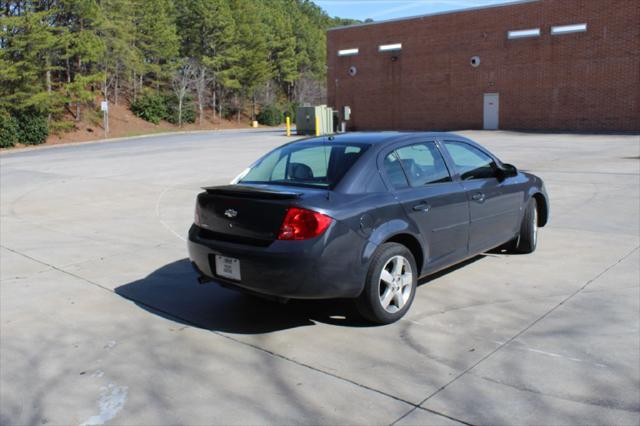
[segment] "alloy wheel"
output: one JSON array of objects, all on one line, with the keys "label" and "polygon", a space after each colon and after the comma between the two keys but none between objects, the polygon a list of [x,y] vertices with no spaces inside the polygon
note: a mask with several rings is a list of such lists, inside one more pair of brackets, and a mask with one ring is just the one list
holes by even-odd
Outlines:
[{"label": "alloy wheel", "polygon": [[413,276],[410,261],[402,256],[398,255],[390,258],[382,269],[379,280],[379,300],[383,309],[390,313],[395,313],[402,309],[410,298],[413,284]]}]

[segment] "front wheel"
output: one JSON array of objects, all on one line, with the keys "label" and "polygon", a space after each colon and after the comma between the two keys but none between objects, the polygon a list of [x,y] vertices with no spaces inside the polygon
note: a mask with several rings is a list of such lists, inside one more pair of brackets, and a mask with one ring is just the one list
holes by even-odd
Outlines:
[{"label": "front wheel", "polygon": [[514,251],[518,253],[528,254],[534,252],[537,246],[538,228],[538,220],[537,203],[535,198],[532,198],[527,205],[524,213],[518,240]]},{"label": "front wheel", "polygon": [[418,273],[415,260],[411,252],[405,246],[395,243],[385,243],[380,246],[374,255],[367,275],[367,279],[362,293],[356,301],[356,305],[362,316],[371,321],[382,324],[387,324],[397,321],[406,313],[413,301],[417,285],[417,277]]}]

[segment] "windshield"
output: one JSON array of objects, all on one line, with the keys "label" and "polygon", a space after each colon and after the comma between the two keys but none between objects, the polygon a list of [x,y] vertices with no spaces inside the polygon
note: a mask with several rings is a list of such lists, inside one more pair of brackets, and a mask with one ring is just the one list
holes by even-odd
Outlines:
[{"label": "windshield", "polygon": [[265,156],[251,167],[245,175],[240,179],[238,183],[257,183],[280,184],[300,186],[309,186],[327,188],[333,188],[367,148],[367,144],[346,144],[330,142],[324,143],[302,141],[278,148]]}]

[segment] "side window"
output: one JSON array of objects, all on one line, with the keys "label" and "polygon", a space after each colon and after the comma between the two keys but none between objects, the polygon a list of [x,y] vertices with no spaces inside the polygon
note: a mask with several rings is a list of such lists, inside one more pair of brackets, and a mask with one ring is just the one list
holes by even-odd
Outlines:
[{"label": "side window", "polygon": [[384,166],[386,173],[388,177],[395,189],[401,189],[409,187],[407,180],[399,160],[395,152],[391,152],[385,159],[384,162]]},{"label": "side window", "polygon": [[441,154],[433,142],[425,142],[400,148],[396,151],[405,172],[409,180],[412,187],[417,187],[431,184],[447,182],[451,181],[451,177]]},{"label": "side window", "polygon": [[271,175],[270,180],[284,180],[285,178],[286,165],[288,158],[287,156],[283,156],[276,164],[272,171]]},{"label": "side window", "polygon": [[494,160],[492,158],[480,150],[464,142],[450,141],[445,141],[444,143],[462,180],[481,179],[496,177]]}]

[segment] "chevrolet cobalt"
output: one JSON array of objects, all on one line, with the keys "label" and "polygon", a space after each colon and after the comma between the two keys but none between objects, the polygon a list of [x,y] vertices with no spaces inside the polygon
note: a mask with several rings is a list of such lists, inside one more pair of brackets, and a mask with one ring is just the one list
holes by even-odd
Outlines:
[{"label": "chevrolet cobalt", "polygon": [[300,140],[279,147],[255,162],[229,185],[208,187],[197,197],[194,223],[189,232],[188,245],[190,258],[202,281],[213,280],[227,287],[281,299],[302,298],[354,298],[359,311],[368,320],[379,323],[391,323],[402,317],[413,303],[418,279],[498,246],[503,246],[512,252],[531,253],[536,249],[538,229],[546,224],[549,216],[549,201],[542,179],[505,163],[477,143],[452,133],[383,133],[354,133]]}]

